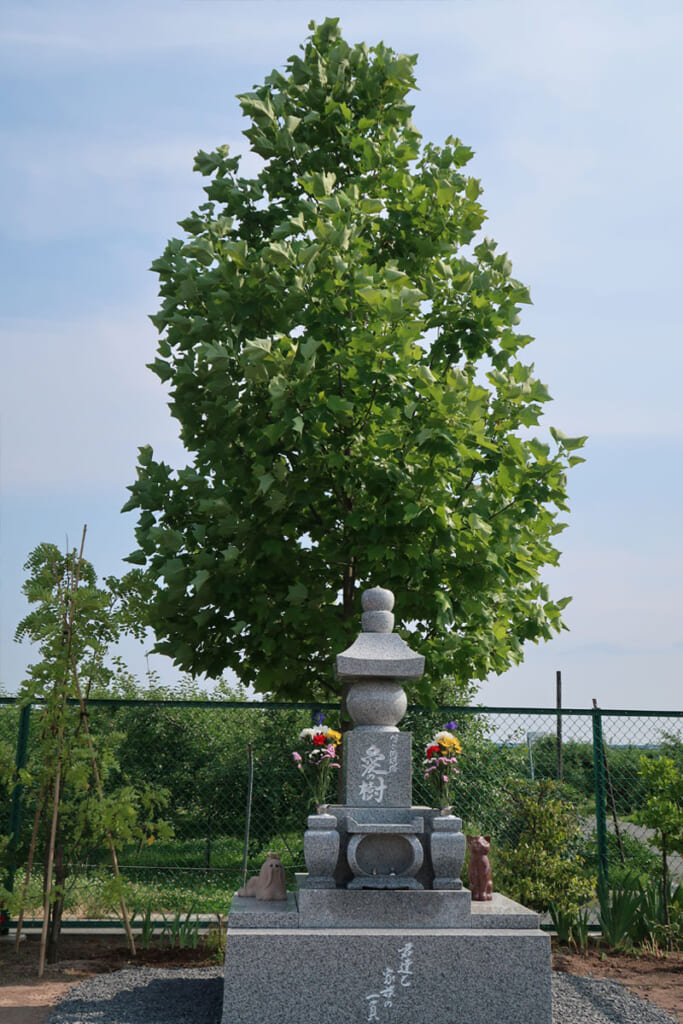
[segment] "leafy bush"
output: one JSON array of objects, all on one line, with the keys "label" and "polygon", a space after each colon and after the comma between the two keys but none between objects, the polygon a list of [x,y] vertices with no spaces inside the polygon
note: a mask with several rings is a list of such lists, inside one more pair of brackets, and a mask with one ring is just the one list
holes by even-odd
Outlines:
[{"label": "leafy bush", "polygon": [[592,896],[596,880],[586,876],[585,863],[579,852],[581,841],[580,817],[574,804],[568,801],[562,786],[547,780],[536,782],[517,780],[504,787],[507,804],[502,820],[505,824],[497,830],[494,860],[495,868],[494,885],[513,898],[534,909],[545,912],[551,903],[566,911],[576,910]]},{"label": "leafy bush", "polygon": [[[646,885],[657,879],[661,871],[660,859],[646,843],[623,832],[620,837],[625,863],[622,864],[617,837],[613,832],[607,831],[607,849],[608,871],[610,882],[620,883],[628,876],[636,874]],[[595,865],[598,861],[597,833],[594,829],[591,834],[580,844],[579,851],[586,864]]]}]

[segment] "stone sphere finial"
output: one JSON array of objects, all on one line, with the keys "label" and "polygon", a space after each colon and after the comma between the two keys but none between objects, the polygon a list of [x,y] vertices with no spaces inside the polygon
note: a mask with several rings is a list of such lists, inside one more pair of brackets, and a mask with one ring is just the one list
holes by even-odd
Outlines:
[{"label": "stone sphere finial", "polygon": [[394,626],[394,616],[392,612],[394,604],[394,594],[390,590],[377,586],[363,592],[361,598],[363,613],[361,618],[362,630],[367,633],[392,633]]}]

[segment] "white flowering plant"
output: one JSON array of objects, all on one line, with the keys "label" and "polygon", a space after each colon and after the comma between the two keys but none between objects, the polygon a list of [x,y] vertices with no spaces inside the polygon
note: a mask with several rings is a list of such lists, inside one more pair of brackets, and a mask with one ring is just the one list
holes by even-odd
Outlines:
[{"label": "white flowering plant", "polygon": [[454,733],[458,725],[454,722],[449,722],[445,728],[434,735],[425,748],[425,757],[423,764],[425,769],[424,778],[428,783],[434,794],[439,807],[447,807],[450,803],[451,791],[451,783],[459,772],[457,755],[462,754],[462,745]]},{"label": "white flowering plant", "polygon": [[314,716],[314,727],[302,729],[299,735],[300,744],[305,744],[303,752],[296,750],[292,752],[293,762],[302,775],[310,792],[312,804],[316,807],[323,805],[328,793],[333,772],[339,769],[338,752],[342,739],[341,733],[324,724],[324,714],[320,712]]}]

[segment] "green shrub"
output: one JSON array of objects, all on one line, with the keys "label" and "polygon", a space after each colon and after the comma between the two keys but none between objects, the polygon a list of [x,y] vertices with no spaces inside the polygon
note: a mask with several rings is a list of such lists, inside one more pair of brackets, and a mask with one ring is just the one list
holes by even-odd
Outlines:
[{"label": "green shrub", "polygon": [[576,806],[567,800],[566,792],[559,784],[546,780],[535,782],[517,780],[505,786],[507,805],[503,819],[505,825],[496,832],[494,861],[495,867],[494,886],[534,910],[545,911],[552,902],[563,911],[575,911],[592,896],[596,880],[586,875],[584,859],[579,852],[581,841],[581,825]]},{"label": "green shrub", "polygon": [[[621,845],[624,855],[624,863],[622,864],[617,837],[613,831],[607,831],[607,842],[608,875],[611,882],[620,883],[628,876],[636,875],[646,883],[656,880],[661,872],[660,859],[646,843],[626,833],[620,834]],[[597,832],[593,830],[591,835],[580,844],[579,851],[586,864],[591,865],[598,864]]]}]

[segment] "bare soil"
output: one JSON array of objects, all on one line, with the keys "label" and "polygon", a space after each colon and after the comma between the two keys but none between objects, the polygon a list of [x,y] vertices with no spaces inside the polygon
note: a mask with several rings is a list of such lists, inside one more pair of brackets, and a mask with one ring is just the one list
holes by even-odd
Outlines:
[{"label": "bare soil", "polygon": [[[0,941],[0,1018],[3,1024],[44,1024],[53,1005],[75,984],[95,974],[142,966],[175,967],[215,966],[222,958],[214,951],[204,948],[179,950],[156,946],[146,950],[138,950],[136,957],[131,957],[127,948],[117,937],[68,935],[62,937],[59,963],[47,966],[42,979],[38,979],[39,941],[30,935],[15,954],[13,942]],[[581,955],[558,949],[553,951],[553,970],[618,982],[645,1000],[659,1007],[683,1024],[683,953],[662,956],[603,953],[596,949]]]},{"label": "bare soil", "polygon": [[679,952],[660,956],[641,954],[619,954],[593,949],[582,955],[557,949],[553,951],[553,970],[566,973],[613,981],[622,984],[645,1001],[655,1005],[683,1024],[683,954]]}]

